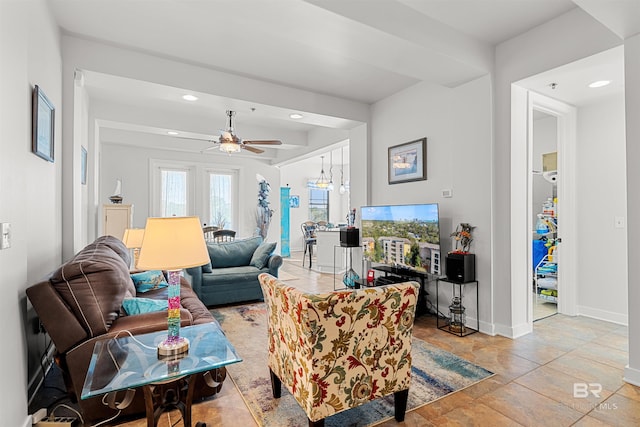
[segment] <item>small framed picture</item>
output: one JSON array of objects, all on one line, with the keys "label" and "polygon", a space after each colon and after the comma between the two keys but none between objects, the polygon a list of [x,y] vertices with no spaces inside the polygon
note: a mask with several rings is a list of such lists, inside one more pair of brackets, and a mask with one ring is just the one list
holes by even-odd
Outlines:
[{"label": "small framed picture", "polygon": [[291,195],[289,199],[289,207],[292,208],[299,208],[300,204],[300,196],[296,195]]},{"label": "small framed picture", "polygon": [[422,138],[417,140],[394,146],[388,148],[388,183],[392,184],[415,181],[427,179],[426,168],[426,138]]},{"label": "small framed picture", "polygon": [[33,90],[32,123],[32,150],[34,154],[50,162],[54,162],[54,134],[55,108],[37,84]]},{"label": "small framed picture", "polygon": [[82,145],[81,148],[81,184],[86,186],[87,182],[87,151]]}]

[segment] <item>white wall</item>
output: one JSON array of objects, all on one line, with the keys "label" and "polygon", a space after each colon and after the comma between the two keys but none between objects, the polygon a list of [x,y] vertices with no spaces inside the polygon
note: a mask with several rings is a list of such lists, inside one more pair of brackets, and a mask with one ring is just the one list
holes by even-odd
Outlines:
[{"label": "white wall", "polygon": [[[3,382],[12,388],[0,398],[0,410],[3,426],[27,426],[27,395],[28,383],[27,360],[31,355],[27,350],[36,341],[42,342],[42,336],[34,337],[26,323],[33,315],[27,312],[25,289],[57,266],[61,258],[61,148],[62,144],[60,120],[62,110],[60,77],[61,63],[59,36],[44,0],[26,1],[0,1],[0,8],[0,103],[0,214],[0,222],[12,223],[12,248],[0,250],[0,269],[3,275],[4,308],[0,315],[0,323],[8,327],[3,328],[4,347],[12,350],[0,352],[0,365],[9,368],[3,370]],[[31,154],[31,97],[34,84],[39,85],[56,107],[54,164]],[[35,346],[35,352],[41,351]]]},{"label": "white wall", "polygon": [[[309,190],[307,186],[307,180],[316,180],[320,174],[321,165],[318,158],[314,157],[280,167],[282,187],[287,185],[291,188],[290,195],[300,195],[300,207],[290,209],[290,247],[292,251],[303,251],[303,240],[300,225],[305,221],[309,220],[308,204],[309,200]],[[348,208],[349,193],[339,194],[340,176],[340,160],[334,156],[333,178],[335,189],[329,195],[330,216],[328,221],[335,224],[345,222]],[[325,157],[325,174],[329,175],[328,153]],[[345,180],[349,175],[349,164],[345,164]]]},{"label": "white wall", "polygon": [[[471,251],[476,254],[477,277],[480,283],[480,314],[481,328],[486,331],[491,320],[491,100],[491,84],[490,77],[486,76],[453,89],[431,84],[421,83],[396,94],[372,106],[372,126],[370,154],[371,186],[371,204],[439,203],[443,253],[451,249],[450,234],[460,222],[468,222],[476,226]],[[388,147],[421,138],[427,137],[427,180],[389,185],[387,173],[387,159]],[[468,317],[475,317],[475,299],[470,295],[465,301]],[[442,198],[442,189],[452,189],[453,198]],[[444,300],[448,306],[451,296],[443,294]],[[430,297],[435,301],[435,291],[430,289]]]},{"label": "white wall", "polygon": [[[275,211],[266,240],[280,242],[280,202],[279,198],[280,178],[280,170],[253,158],[236,156],[224,157],[156,149],[149,149],[115,144],[103,143],[101,149],[99,201],[103,204],[109,203],[108,198],[113,192],[117,178],[122,179],[123,204],[134,204],[134,214],[133,225],[137,228],[144,228],[147,216],[151,216],[150,203],[150,159],[183,162],[201,167],[216,167],[236,169],[239,174],[239,202],[237,238],[253,237],[256,227],[254,213],[257,207],[258,185],[256,174],[261,174],[269,183],[272,189],[269,195],[270,207]],[[198,212],[190,212],[189,215],[194,215]]]},{"label": "white wall", "polygon": [[640,33],[625,40],[625,100],[626,134],[627,188],[632,190],[627,193],[628,259],[628,279],[629,291],[627,300],[629,321],[629,362],[625,370],[625,380],[640,387],[640,322],[640,310],[637,309],[637,305],[640,300],[640,288],[639,284],[640,272],[640,244],[640,192],[637,191],[637,187],[640,182],[640,170],[637,166],[640,162],[640,120],[637,120],[640,116]]},{"label": "white wall", "polygon": [[[511,193],[513,184],[511,180],[511,84],[522,79],[613,47],[621,43],[620,39],[581,9],[575,9],[506,42],[496,46],[495,91],[495,135],[493,153],[494,178],[492,192],[494,197],[493,206],[493,219],[495,227],[493,238],[493,247],[495,264],[494,289],[495,324],[497,333],[510,336],[522,325],[527,324],[526,293],[515,295],[512,291],[512,286],[521,286],[511,282],[511,238],[509,225],[511,221]],[[525,187],[514,191],[526,191]]]},{"label": "white wall", "polygon": [[577,132],[578,145],[577,154],[577,224],[580,267],[578,271],[578,313],[611,321],[627,324],[627,227],[616,228],[614,221],[616,217],[626,218],[627,207],[625,118],[624,114],[624,94],[600,100],[596,103],[578,109]]}]

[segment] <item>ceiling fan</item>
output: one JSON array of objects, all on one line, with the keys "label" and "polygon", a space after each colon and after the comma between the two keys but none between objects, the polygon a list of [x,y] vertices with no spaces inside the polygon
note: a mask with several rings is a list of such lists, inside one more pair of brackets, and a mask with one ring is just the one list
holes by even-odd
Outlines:
[{"label": "ceiling fan", "polygon": [[220,135],[218,139],[209,139],[182,137],[182,138],[204,140],[213,143],[211,147],[205,148],[202,152],[216,148],[228,154],[237,153],[243,150],[246,150],[258,154],[265,152],[263,150],[252,146],[255,145],[280,145],[283,143],[279,140],[243,140],[234,133],[233,118],[235,115],[235,111],[227,110],[226,113],[228,120],[226,130],[221,130]]}]

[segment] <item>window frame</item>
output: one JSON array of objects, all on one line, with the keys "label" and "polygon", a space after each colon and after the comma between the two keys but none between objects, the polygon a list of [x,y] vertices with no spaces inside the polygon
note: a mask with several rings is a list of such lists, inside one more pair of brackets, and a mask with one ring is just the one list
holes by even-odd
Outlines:
[{"label": "window frame", "polygon": [[[323,220],[329,222],[330,212],[330,195],[328,190],[319,188],[315,185],[315,181],[309,180],[307,185],[308,189],[308,218],[313,221],[318,221]],[[315,191],[322,192],[325,196],[326,203],[323,204],[313,203],[314,198],[313,198],[311,193]],[[312,214],[312,209],[320,209],[319,206],[325,206],[326,214],[326,218],[318,219],[320,218],[315,218]]]},{"label": "window frame", "polygon": [[161,210],[161,170],[186,170],[188,175],[187,184],[187,216],[198,216],[204,224],[208,222],[204,219],[209,218],[208,187],[209,176],[210,172],[231,174],[235,177],[232,181],[232,192],[235,196],[233,202],[232,223],[236,230],[240,230],[240,213],[244,207],[240,195],[242,168],[235,168],[228,165],[181,161],[175,161],[163,159],[149,159],[149,216],[160,216]]},{"label": "window frame", "polygon": [[203,213],[202,220],[208,225],[218,226],[216,224],[208,222],[212,218],[209,183],[210,184],[211,175],[227,175],[231,176],[231,189],[232,203],[231,224],[226,224],[225,227],[232,227],[237,230],[239,226],[239,212],[240,208],[239,185],[239,173],[238,169],[206,166],[208,167],[203,168],[201,180],[202,182],[202,203],[201,212]]}]

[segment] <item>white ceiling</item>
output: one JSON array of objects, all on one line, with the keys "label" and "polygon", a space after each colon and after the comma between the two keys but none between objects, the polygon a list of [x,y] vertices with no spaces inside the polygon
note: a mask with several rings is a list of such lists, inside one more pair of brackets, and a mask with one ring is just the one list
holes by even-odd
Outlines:
[{"label": "white ceiling", "polygon": [[[624,89],[624,52],[623,45],[600,53],[536,75],[518,82],[522,86],[539,93],[577,106],[581,106],[596,102],[602,98],[622,93]],[[597,88],[588,88],[589,83],[604,80],[610,81],[609,85]]]},{"label": "white ceiling", "polygon": [[[66,34],[150,53],[188,63],[282,85],[371,104],[421,81],[452,87],[485,74],[493,67],[493,45],[526,31],[576,7],[571,0],[320,0],[62,0],[48,0],[57,22]],[[282,138],[285,143],[280,149],[299,148],[298,137],[317,126],[347,130],[357,124],[351,121],[305,113],[304,120],[294,121],[287,117],[292,111],[199,93],[200,101],[191,104],[181,99],[182,89],[90,72],[84,72],[85,85],[92,100],[106,108],[147,108],[165,114],[185,118],[179,130],[190,136],[212,136],[225,126],[225,109],[238,110],[235,121],[237,134],[246,139]],[[115,130],[110,137],[117,138],[118,131],[165,134],[168,129],[162,126],[123,126],[108,120],[102,125]],[[187,144],[181,139],[181,146],[189,150],[201,150],[202,144]]]}]

